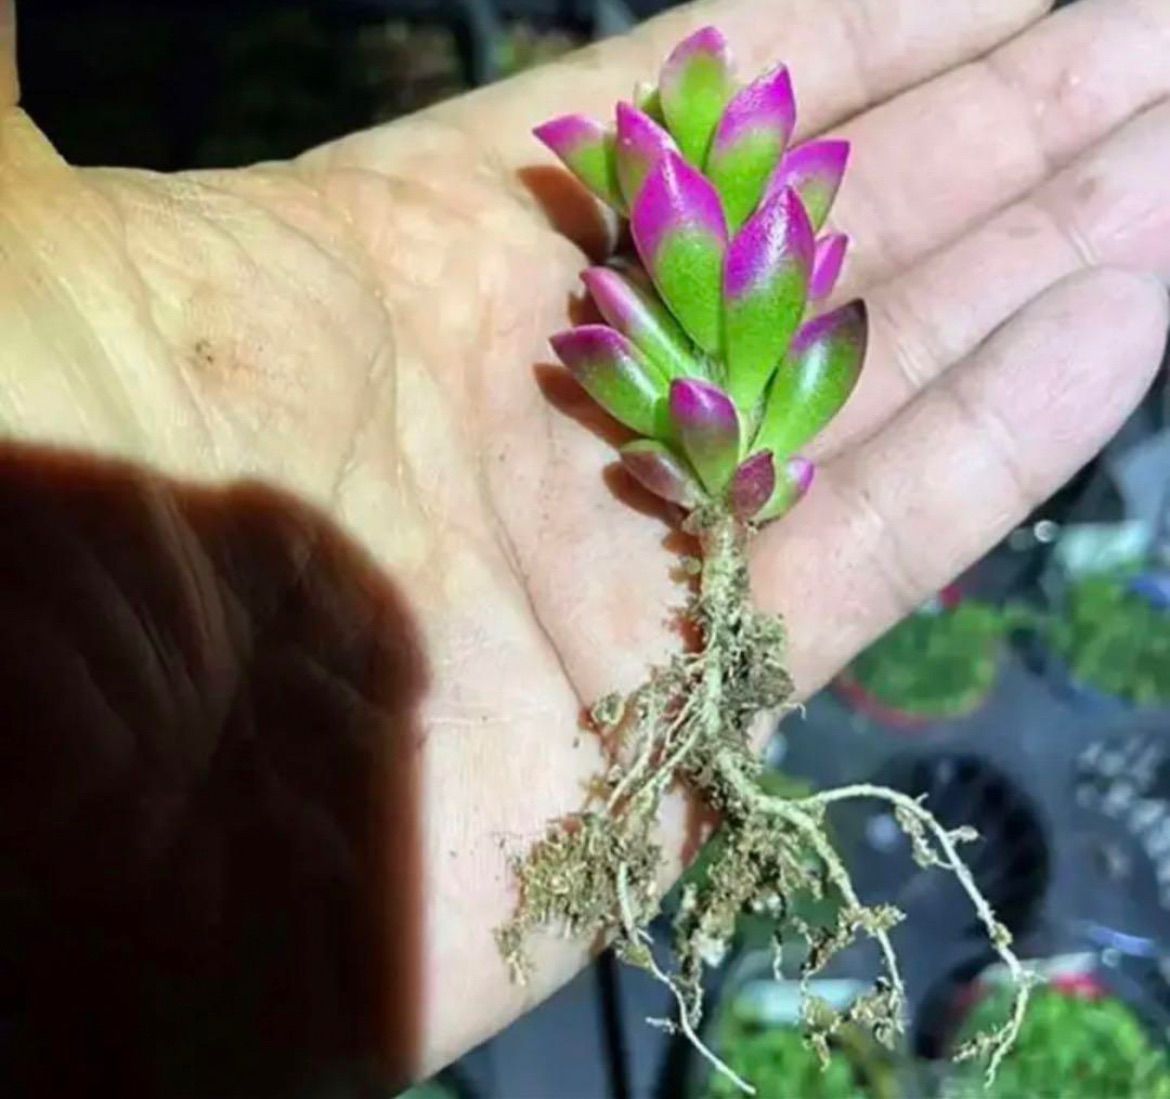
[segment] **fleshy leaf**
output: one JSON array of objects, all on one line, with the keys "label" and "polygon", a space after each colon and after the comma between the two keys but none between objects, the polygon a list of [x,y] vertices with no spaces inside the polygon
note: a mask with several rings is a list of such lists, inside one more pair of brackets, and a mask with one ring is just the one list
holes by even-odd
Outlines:
[{"label": "fleshy leaf", "polygon": [[727,244],[726,224],[719,195],[702,174],[673,152],[665,154],[647,178],[631,213],[631,231],[641,260],[667,306],[694,341],[705,351],[716,354],[721,342],[721,287],[723,262]]},{"label": "fleshy leaf", "polygon": [[620,450],[623,466],[645,489],[666,500],[687,507],[696,507],[704,498],[703,490],[688,467],[670,448],[658,441],[643,439],[627,444]]},{"label": "fleshy leaf", "polygon": [[791,79],[785,66],[778,66],[737,93],[721,116],[707,156],[705,172],[722,195],[729,225],[734,229],[743,223],[757,207],[768,181],[786,148],[795,124],[795,103]]},{"label": "fleshy leaf", "polygon": [[542,124],[534,129],[533,134],[552,151],[579,180],[601,199],[623,214],[626,210],[617,175],[615,138],[613,133],[596,121],[585,116],[572,114],[559,117]]},{"label": "fleshy leaf", "polygon": [[844,234],[828,234],[817,241],[812,276],[809,289],[809,296],[811,301],[822,301],[831,294],[840,276],[849,242],[848,236]]},{"label": "fleshy leaf", "polygon": [[746,411],[754,409],[799,325],[806,303],[815,247],[813,231],[798,195],[791,189],[785,189],[767,200],[742,228],[728,248],[724,271],[725,339],[728,390],[738,406]]},{"label": "fleshy leaf", "polygon": [[824,225],[841,183],[849,156],[849,142],[841,140],[827,139],[808,142],[793,149],[785,155],[768,185],[768,195],[774,194],[786,187],[793,187],[800,195],[815,230],[819,230]]},{"label": "fleshy leaf", "polygon": [[776,472],[774,459],[769,451],[761,451],[746,459],[735,471],[729,489],[729,499],[733,512],[742,520],[752,519],[772,497],[776,486]]},{"label": "fleshy leaf", "polygon": [[668,378],[691,376],[701,373],[701,367],[692,354],[690,341],[678,323],[661,302],[645,274],[634,268],[624,274],[607,267],[595,267],[586,270],[581,276],[594,301],[607,323],[628,337],[649,360]]},{"label": "fleshy leaf", "polygon": [[584,325],[555,335],[549,340],[555,352],[576,379],[597,403],[618,421],[643,435],[654,435],[659,424],[663,399],[666,395],[666,382],[658,370],[647,361],[622,334],[604,325]]},{"label": "fleshy leaf", "polygon": [[769,500],[753,517],[756,522],[760,523],[778,518],[787,512],[806,495],[814,479],[815,469],[813,463],[802,457],[797,456],[789,459],[781,467]]},{"label": "fleshy leaf", "polygon": [[670,415],[686,456],[709,492],[719,494],[724,491],[739,461],[741,438],[739,419],[735,406],[723,391],[710,383],[693,379],[679,379],[671,383],[669,398]]},{"label": "fleshy leaf", "polygon": [[616,110],[616,159],[619,184],[627,204],[632,205],[636,199],[646,178],[666,152],[678,153],[677,145],[666,130],[642,111],[625,103],[618,103]]},{"label": "fleshy leaf", "polygon": [[677,45],[665,62],[660,73],[659,92],[664,118],[685,157],[693,164],[702,165],[705,161],[708,147],[720,117],[735,91],[730,48],[722,33],[712,26],[696,32]]},{"label": "fleshy leaf", "polygon": [[825,427],[841,408],[852,392],[859,376],[865,354],[868,330],[867,314],[864,302],[856,301],[806,323],[794,338],[785,361],[777,371],[768,394],[755,445],[766,447],[782,457],[793,455]]},{"label": "fleshy leaf", "polygon": [[633,96],[633,103],[637,108],[657,122],[663,124],[664,120],[659,92],[657,86],[649,82],[638,82],[635,86]]}]

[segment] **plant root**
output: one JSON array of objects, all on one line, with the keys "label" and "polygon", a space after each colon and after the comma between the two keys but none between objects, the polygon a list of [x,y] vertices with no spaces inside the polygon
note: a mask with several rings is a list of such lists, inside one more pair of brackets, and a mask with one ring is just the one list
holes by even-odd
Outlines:
[{"label": "plant root", "polygon": [[[1016,988],[1015,1005],[1007,1023],[966,1043],[956,1057],[987,1056],[990,1079],[1017,1037],[1032,981],[1011,949],[1011,935],[995,916],[957,850],[976,836],[971,829],[946,830],[916,798],[867,783],[796,798],[779,797],[761,787],[762,767],[750,744],[749,731],[756,717],[792,708],[793,686],[783,664],[785,633],[780,619],[760,614],[751,607],[746,552],[748,531],[724,513],[714,510],[692,514],[689,529],[699,537],[702,553],[700,581],[687,613],[702,635],[701,651],[677,656],[626,699],[608,696],[592,710],[595,724],[619,743],[617,757],[599,783],[596,802],[552,827],[524,858],[514,861],[520,900],[511,921],[497,931],[497,943],[516,980],[524,981],[530,969],[524,943],[538,928],[558,928],[566,935],[604,937],[627,963],[645,969],[670,989],[678,1004],[678,1020],[650,1020],[672,1031],[680,1031],[711,1064],[750,1095],[754,1090],[701,1041],[703,969],[722,963],[742,912],[766,913],[808,942],[801,969],[807,1037],[824,1060],[833,1034],[845,1023],[859,1024],[890,1048],[904,1031],[905,989],[889,933],[903,915],[891,906],[868,906],[858,897],[825,823],[828,806],[851,798],[877,799],[889,804],[920,865],[945,868],[959,880]],[[668,973],[654,957],[648,925],[659,911],[662,855],[654,831],[662,797],[679,783],[722,816],[705,872],[684,886],[673,927],[674,969]],[[809,993],[808,982],[830,959],[863,935],[878,945],[884,971],[872,988],[841,1013]],[[832,898],[839,906],[831,926],[813,926],[792,910],[797,898]],[[774,968],[781,971],[780,933],[776,934]]]}]

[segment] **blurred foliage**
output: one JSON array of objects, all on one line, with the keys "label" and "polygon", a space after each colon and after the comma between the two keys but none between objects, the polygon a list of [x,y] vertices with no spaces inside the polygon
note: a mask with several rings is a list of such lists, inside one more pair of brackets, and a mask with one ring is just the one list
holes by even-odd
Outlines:
[{"label": "blurred foliage", "polygon": [[[717,1052],[734,1072],[755,1087],[758,1099],[895,1099],[892,1058],[860,1029],[846,1024],[837,1034],[828,1063],[824,1066],[797,1026],[778,1025],[761,1019],[755,1007],[744,1001],[734,1001],[725,1013],[716,1040]],[[743,1093],[726,1077],[712,1071],[702,1099],[738,1099]]]},{"label": "blurred foliage", "polygon": [[554,30],[542,32],[523,22],[517,22],[510,25],[500,45],[497,60],[501,76],[507,76],[552,60],[582,44],[578,38],[567,32]]},{"label": "blurred foliage", "polygon": [[1162,707],[1170,704],[1170,614],[1130,590],[1132,574],[1089,575],[1072,583],[1062,612],[1050,625],[1051,642],[1076,682],[1138,706]]},{"label": "blurred foliage", "polygon": [[951,609],[920,611],[903,620],[857,657],[849,669],[849,676],[883,705],[920,717],[943,718],[959,716],[975,708],[992,689],[999,670],[1003,643],[1009,633],[1020,624],[1020,613],[967,599]]},{"label": "blurred foliage", "polygon": [[[1170,1057],[1154,1044],[1140,1021],[1124,1003],[1112,997],[1095,997],[1045,986],[1034,993],[1016,1044],[1004,1061],[990,1090],[981,1083],[981,1066],[969,1065],[958,1088],[947,1091],[957,1099],[1142,1099],[1170,1099]],[[981,1002],[969,1016],[960,1039],[1003,1021],[1011,1003],[1009,990],[997,990]]]}]

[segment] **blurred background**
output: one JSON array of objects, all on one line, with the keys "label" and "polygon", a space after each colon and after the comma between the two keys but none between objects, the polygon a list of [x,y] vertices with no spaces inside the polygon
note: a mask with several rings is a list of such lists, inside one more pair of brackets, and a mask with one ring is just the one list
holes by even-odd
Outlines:
[{"label": "blurred background", "polygon": [[[973,824],[983,837],[967,852],[977,881],[1048,981],[1004,1075],[998,1095],[1103,1098],[1170,1096],[1166,1038],[1170,1012],[1170,403],[1164,372],[1141,408],[1104,452],[958,582],[877,643],[777,733],[768,758],[780,781],[817,785],[875,780],[925,795],[946,825]],[[669,5],[662,0],[196,0],[188,2],[39,0],[22,5],[20,45],[25,104],[70,160],[170,169],[234,165],[292,154],[349,130],[402,115],[627,27]],[[866,900],[895,902],[909,914],[909,933],[898,934],[914,1013],[906,1044],[892,1054],[844,1031],[823,1074],[793,1028],[798,1014],[794,985],[771,974],[769,941],[786,930],[762,918],[744,922],[734,956],[712,982],[708,1038],[773,1098],[976,1095],[973,1077],[944,1059],[974,1020],[1003,1010],[992,960],[955,884],[915,865],[893,820],[863,804],[833,821]],[[661,988],[604,958],[548,1003],[411,1095],[479,1099],[638,1099],[732,1095],[681,1042],[644,1022],[671,1012]],[[843,955],[816,987],[820,996],[844,1004],[877,972],[873,953],[859,947]]]}]

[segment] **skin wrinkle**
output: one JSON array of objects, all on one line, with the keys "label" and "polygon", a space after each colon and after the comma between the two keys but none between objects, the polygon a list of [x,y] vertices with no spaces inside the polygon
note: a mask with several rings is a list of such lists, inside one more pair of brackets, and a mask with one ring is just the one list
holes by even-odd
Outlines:
[{"label": "skin wrinkle", "polygon": [[[847,200],[848,210],[845,218],[834,222],[834,229],[847,233],[852,238],[855,234],[850,227],[855,224],[866,224],[865,248],[877,258],[868,262],[865,267],[886,271],[902,269],[910,257],[903,258],[902,249],[888,229],[884,218],[880,212],[880,204],[875,197],[883,183],[880,178],[871,180],[863,157],[852,156],[842,188],[842,198]],[[847,298],[865,292],[865,285],[858,286],[856,277],[851,277],[849,257],[847,256],[841,279],[835,291],[835,298]],[[840,202],[835,205],[835,218],[841,218]]]},{"label": "skin wrinkle", "polygon": [[547,651],[579,706],[585,705],[561,650],[556,641],[556,634],[550,627],[535,595],[524,568],[522,556],[507,524],[489,502],[489,508],[494,528],[503,545],[507,561],[516,563],[511,566],[516,587],[530,614]]},{"label": "skin wrinkle", "polygon": [[972,68],[988,78],[995,92],[1005,95],[1012,104],[1012,115],[1024,124],[1029,136],[1027,147],[1035,156],[1035,162],[1028,167],[1028,180],[1024,189],[1048,178],[1062,167],[1048,147],[1048,141],[1036,110],[1036,103],[1022,84],[1007,61],[1008,54],[1003,48],[992,52],[972,64]]},{"label": "skin wrinkle", "polygon": [[[347,483],[359,469],[357,457],[368,437],[379,423],[379,416],[388,403],[393,408],[397,404],[393,395],[386,397],[384,390],[396,391],[396,375],[393,366],[395,356],[392,349],[393,327],[387,322],[387,342],[376,347],[370,357],[371,365],[367,372],[367,381],[363,396],[369,398],[358,402],[360,410],[356,426],[339,460],[337,472],[329,489],[326,498],[331,510],[339,514],[344,510],[341,505]],[[381,372],[373,365],[385,357],[392,364]],[[394,487],[400,495],[403,489],[400,483]]]},{"label": "skin wrinkle", "polygon": [[908,544],[902,534],[901,525],[889,518],[863,486],[858,486],[856,491],[842,492],[843,487],[834,477],[821,477],[820,486],[830,485],[835,494],[846,500],[850,510],[859,515],[875,530],[873,543],[865,539],[866,544],[883,544],[889,547],[890,553],[878,557],[880,572],[885,581],[885,590],[893,596],[896,612],[901,616],[913,610],[922,600],[922,584],[913,565],[914,547]]},{"label": "skin wrinkle", "polygon": [[126,757],[140,755],[142,745],[126,718],[112,702],[99,680],[93,673],[91,657],[79,649],[72,639],[67,636],[66,625],[54,623],[51,628],[46,621],[40,625],[45,632],[60,641],[60,651],[69,653],[73,656],[72,664],[74,671],[81,677],[81,681],[99,705],[102,714],[107,720],[105,726],[95,722],[95,727],[100,727],[108,731],[110,722],[125,733],[125,743],[119,754],[123,770]]},{"label": "skin wrinkle", "polygon": [[[900,323],[892,308],[892,299],[882,295],[871,295],[866,298],[873,332],[883,328],[892,334],[893,361],[910,394],[917,393],[945,370],[944,360],[928,346],[923,334],[930,329],[921,323],[910,324]],[[908,300],[900,303],[905,313],[911,313],[912,307]]]},{"label": "skin wrinkle", "polygon": [[1041,191],[1036,196],[1031,205],[1049,222],[1060,239],[1065,242],[1074,258],[1077,269],[1089,269],[1099,264],[1099,258],[1087,235],[1080,231],[1072,220],[1061,215],[1051,201],[1051,192]]},{"label": "skin wrinkle", "polygon": [[[307,228],[292,220],[285,205],[272,209],[258,207],[263,214],[271,218],[285,231],[295,235],[318,252],[321,258],[331,264],[343,261],[355,283],[379,297],[384,293],[384,288],[350,210],[345,204],[331,202],[316,183],[313,175],[302,170],[301,164],[295,163],[279,169],[267,169],[261,177],[274,186],[286,187],[290,180],[303,188],[318,210],[327,214],[328,228],[339,230],[347,246],[342,253],[328,246]],[[223,184],[224,173],[218,171],[206,179],[197,175],[201,184],[216,193],[256,206],[254,196],[238,193]]]},{"label": "skin wrinkle", "polygon": [[[219,200],[214,207],[206,203],[199,217],[204,227],[230,245],[235,257],[247,257],[251,272],[259,279],[269,279],[268,271],[252,261],[247,247],[222,216],[216,218],[215,211],[224,205],[245,212],[249,217],[249,229],[255,217],[261,226],[266,222],[304,245],[321,261],[323,270],[332,271],[341,268],[350,277],[353,289],[382,298],[383,290],[370,256],[358,239],[350,241],[356,249],[355,256],[363,261],[356,264],[346,262],[352,258],[348,251],[341,253],[325,246],[319,238],[284,214],[284,207],[268,207],[257,203],[252,196],[223,185],[216,174],[207,173],[197,179],[198,190]],[[296,290],[299,296],[307,298],[324,316],[328,316],[328,300],[314,296],[311,287],[303,283],[296,283]],[[352,227],[352,220],[342,209],[340,222]],[[336,213],[334,205],[325,203],[320,208],[331,213]],[[288,177],[299,183],[303,180],[298,173],[289,172]],[[306,190],[315,195],[317,191],[305,183]]]},{"label": "skin wrinkle", "polygon": [[[94,552],[88,543],[66,531],[58,531],[58,537],[67,536],[78,560],[87,560],[111,597],[111,605],[119,605],[128,609],[139,634],[148,641],[148,647],[155,658],[155,668],[160,686],[166,686],[176,669],[185,676],[190,695],[195,695],[195,683],[184,661],[170,662],[162,659],[162,647],[156,631],[149,629],[147,620],[133,600],[127,597],[103,557]],[[198,541],[179,509],[168,505],[166,512],[170,546],[177,552],[187,556],[186,550],[199,551]],[[187,569],[187,575],[204,575],[212,566],[205,554],[201,554],[204,568],[197,571]],[[157,697],[164,698],[168,692],[160,690]],[[100,688],[94,679],[94,688],[100,692]],[[84,664],[85,657],[79,654]],[[142,745],[136,744],[137,751]]]},{"label": "skin wrinkle", "polygon": [[1022,446],[1004,416],[996,409],[970,398],[962,379],[947,374],[942,377],[941,391],[951,399],[973,438],[992,442],[989,451],[996,464],[1005,472],[1015,499],[1005,499],[1005,504],[1012,512],[1022,515],[1029,514],[1044,498],[1044,493],[1028,474],[1026,467],[1018,460]]},{"label": "skin wrinkle", "polygon": [[[114,393],[96,394],[94,385],[87,384],[79,387],[87,394],[94,394],[101,403],[106,416],[121,424],[137,423],[139,418],[131,414],[134,404],[125,385],[120,387],[121,401],[113,400]],[[80,299],[70,288],[67,280],[42,277],[37,279],[37,290],[55,300],[67,303],[66,309],[77,313],[83,312]],[[85,342],[92,343],[94,350],[93,359],[104,361],[107,366],[111,365],[110,353],[91,324],[86,329],[87,338]],[[142,443],[144,434],[140,431],[136,435],[136,442]],[[68,370],[70,378],[78,377],[77,370]],[[115,373],[108,369],[104,374]],[[26,256],[29,250],[25,248]]]},{"label": "skin wrinkle", "polygon": [[[845,113],[851,114],[865,103],[878,102],[882,97],[876,92],[876,84],[868,73],[867,60],[871,54],[875,13],[867,0],[860,3],[840,3],[834,6],[835,21],[845,46],[845,69],[853,77],[858,92],[855,106]],[[885,10],[885,17],[889,18],[890,0],[877,0]]]},{"label": "skin wrinkle", "polygon": [[[123,211],[113,197],[106,194],[101,197],[121,226],[121,253],[126,271],[132,275],[139,290],[138,302],[147,321],[146,327],[152,331],[160,348],[165,347],[167,342],[160,326],[158,317],[152,306],[154,296],[150,293],[149,284],[131,253],[128,225]],[[190,376],[181,357],[170,359],[174,365],[174,373],[187,393],[196,423],[203,433],[203,444],[212,456],[212,462],[217,467],[222,465],[222,458],[211,423],[207,401],[199,396],[194,380]],[[100,188],[93,188],[94,194],[101,194]]]}]

